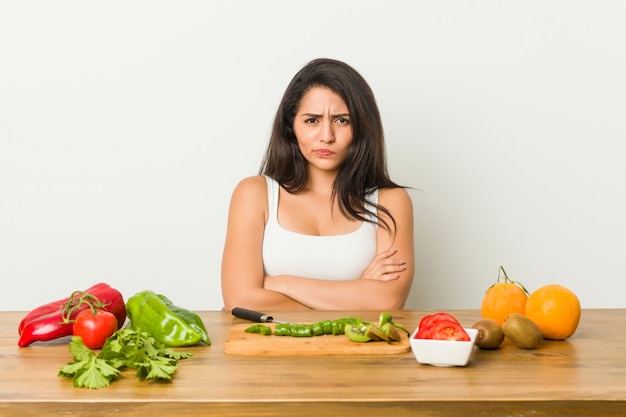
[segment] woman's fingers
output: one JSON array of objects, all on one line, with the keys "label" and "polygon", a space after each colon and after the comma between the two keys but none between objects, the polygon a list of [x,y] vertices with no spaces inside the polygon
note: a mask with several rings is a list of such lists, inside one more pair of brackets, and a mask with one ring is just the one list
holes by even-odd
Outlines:
[{"label": "woman's fingers", "polygon": [[361,278],[364,279],[369,279],[385,281],[393,280],[399,278],[402,271],[406,270],[406,261],[392,257],[398,252],[394,249],[390,249],[375,256],[369,266],[363,274]]}]

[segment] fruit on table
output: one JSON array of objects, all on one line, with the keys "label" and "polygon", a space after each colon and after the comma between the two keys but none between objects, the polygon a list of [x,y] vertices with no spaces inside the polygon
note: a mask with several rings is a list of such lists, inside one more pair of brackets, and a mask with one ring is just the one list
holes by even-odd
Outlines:
[{"label": "fruit on table", "polygon": [[538,347],[542,339],[541,331],[535,323],[524,315],[517,313],[512,313],[503,320],[502,329],[505,336],[518,347],[524,349],[534,349]]},{"label": "fruit on table", "polygon": [[488,318],[494,320],[501,325],[506,317],[512,313],[525,314],[526,304],[528,296],[528,292],[522,284],[516,281],[510,280],[501,265],[499,271],[503,274],[503,279],[502,283],[500,272],[496,282],[491,286],[487,290],[482,301],[480,310],[482,318]]},{"label": "fruit on table", "polygon": [[372,338],[368,336],[368,325],[359,320],[355,322],[346,323],[344,330],[345,334],[349,339],[353,341],[362,343],[367,342],[372,340]]},{"label": "fruit on table", "polygon": [[378,323],[363,321],[359,318],[346,321],[344,328],[345,335],[352,341],[362,343],[372,341],[385,341],[389,343],[400,341],[401,337],[399,329],[403,331],[409,336],[410,332],[400,325],[394,322],[390,313],[384,312],[379,315],[379,319]]},{"label": "fruit on table", "polygon": [[563,340],[573,335],[577,328],[580,320],[581,312],[581,307],[578,297],[570,290],[560,285],[554,284],[548,284],[534,291],[528,298],[526,305],[525,315],[537,325],[544,339]]},{"label": "fruit on table", "polygon": [[475,342],[476,346],[482,349],[496,349],[501,345],[505,337],[502,327],[495,320],[484,318],[479,320],[472,325],[472,328],[477,329],[478,333]]},{"label": "fruit on table", "polygon": [[469,341],[470,337],[455,317],[448,313],[444,312],[441,312],[429,315],[422,318],[418,326],[418,330],[415,339],[421,339],[447,340],[458,341]]},{"label": "fruit on table", "polygon": [[90,349],[101,349],[107,338],[113,335],[118,329],[118,325],[117,320],[114,314],[103,309],[97,309],[91,306],[91,308],[83,310],[77,315],[73,327],[73,335],[81,338],[85,346]]}]

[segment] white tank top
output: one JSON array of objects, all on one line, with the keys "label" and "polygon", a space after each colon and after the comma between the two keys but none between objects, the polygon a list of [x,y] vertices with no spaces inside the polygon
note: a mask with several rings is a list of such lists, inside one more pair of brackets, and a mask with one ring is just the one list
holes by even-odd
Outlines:
[{"label": "white tank top", "polygon": [[[346,234],[330,236],[319,236],[300,234],[285,229],[278,223],[279,184],[273,179],[266,177],[268,188],[268,203],[269,213],[263,240],[263,261],[265,274],[271,276],[284,274],[302,277],[330,280],[349,280],[358,279],[374,257],[376,253],[376,235],[377,225],[365,221],[356,231]],[[377,203],[378,199],[378,191],[376,190],[367,197],[370,202]],[[368,205],[368,210],[376,210],[373,206]]]}]

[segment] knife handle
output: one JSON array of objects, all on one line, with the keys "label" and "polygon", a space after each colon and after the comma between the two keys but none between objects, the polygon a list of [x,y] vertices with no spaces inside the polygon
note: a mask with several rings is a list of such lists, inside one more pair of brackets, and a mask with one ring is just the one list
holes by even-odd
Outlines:
[{"label": "knife handle", "polygon": [[232,308],[232,314],[236,317],[257,322],[273,322],[273,317],[262,313],[247,309],[239,307]]}]

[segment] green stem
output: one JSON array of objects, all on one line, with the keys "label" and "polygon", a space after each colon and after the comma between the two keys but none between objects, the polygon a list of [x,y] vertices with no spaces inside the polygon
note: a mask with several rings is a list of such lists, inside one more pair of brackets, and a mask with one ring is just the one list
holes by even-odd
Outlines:
[{"label": "green stem", "polygon": [[[500,272],[501,270],[504,276],[504,280],[505,284],[507,282],[512,283],[519,286],[526,294],[528,297],[530,294],[526,288],[525,289],[524,285],[517,281],[510,280],[507,275],[506,272],[502,266],[500,266]],[[498,277],[498,282],[500,279],[500,274]]]},{"label": "green stem", "polygon": [[70,300],[66,303],[64,305],[62,316],[63,318],[62,323],[66,324],[75,322],[71,318],[73,312],[80,308],[83,304],[87,304],[91,310],[94,315],[96,314],[96,309],[100,309],[106,307],[107,304],[103,303],[99,298],[91,294],[87,293],[83,291],[75,291],[70,295]]},{"label": "green stem", "polygon": [[[511,280],[509,279],[507,274],[503,267],[504,266],[500,266],[500,270],[504,276],[504,282],[511,282]],[[500,279],[500,275],[499,273],[498,280],[499,281]]]}]

